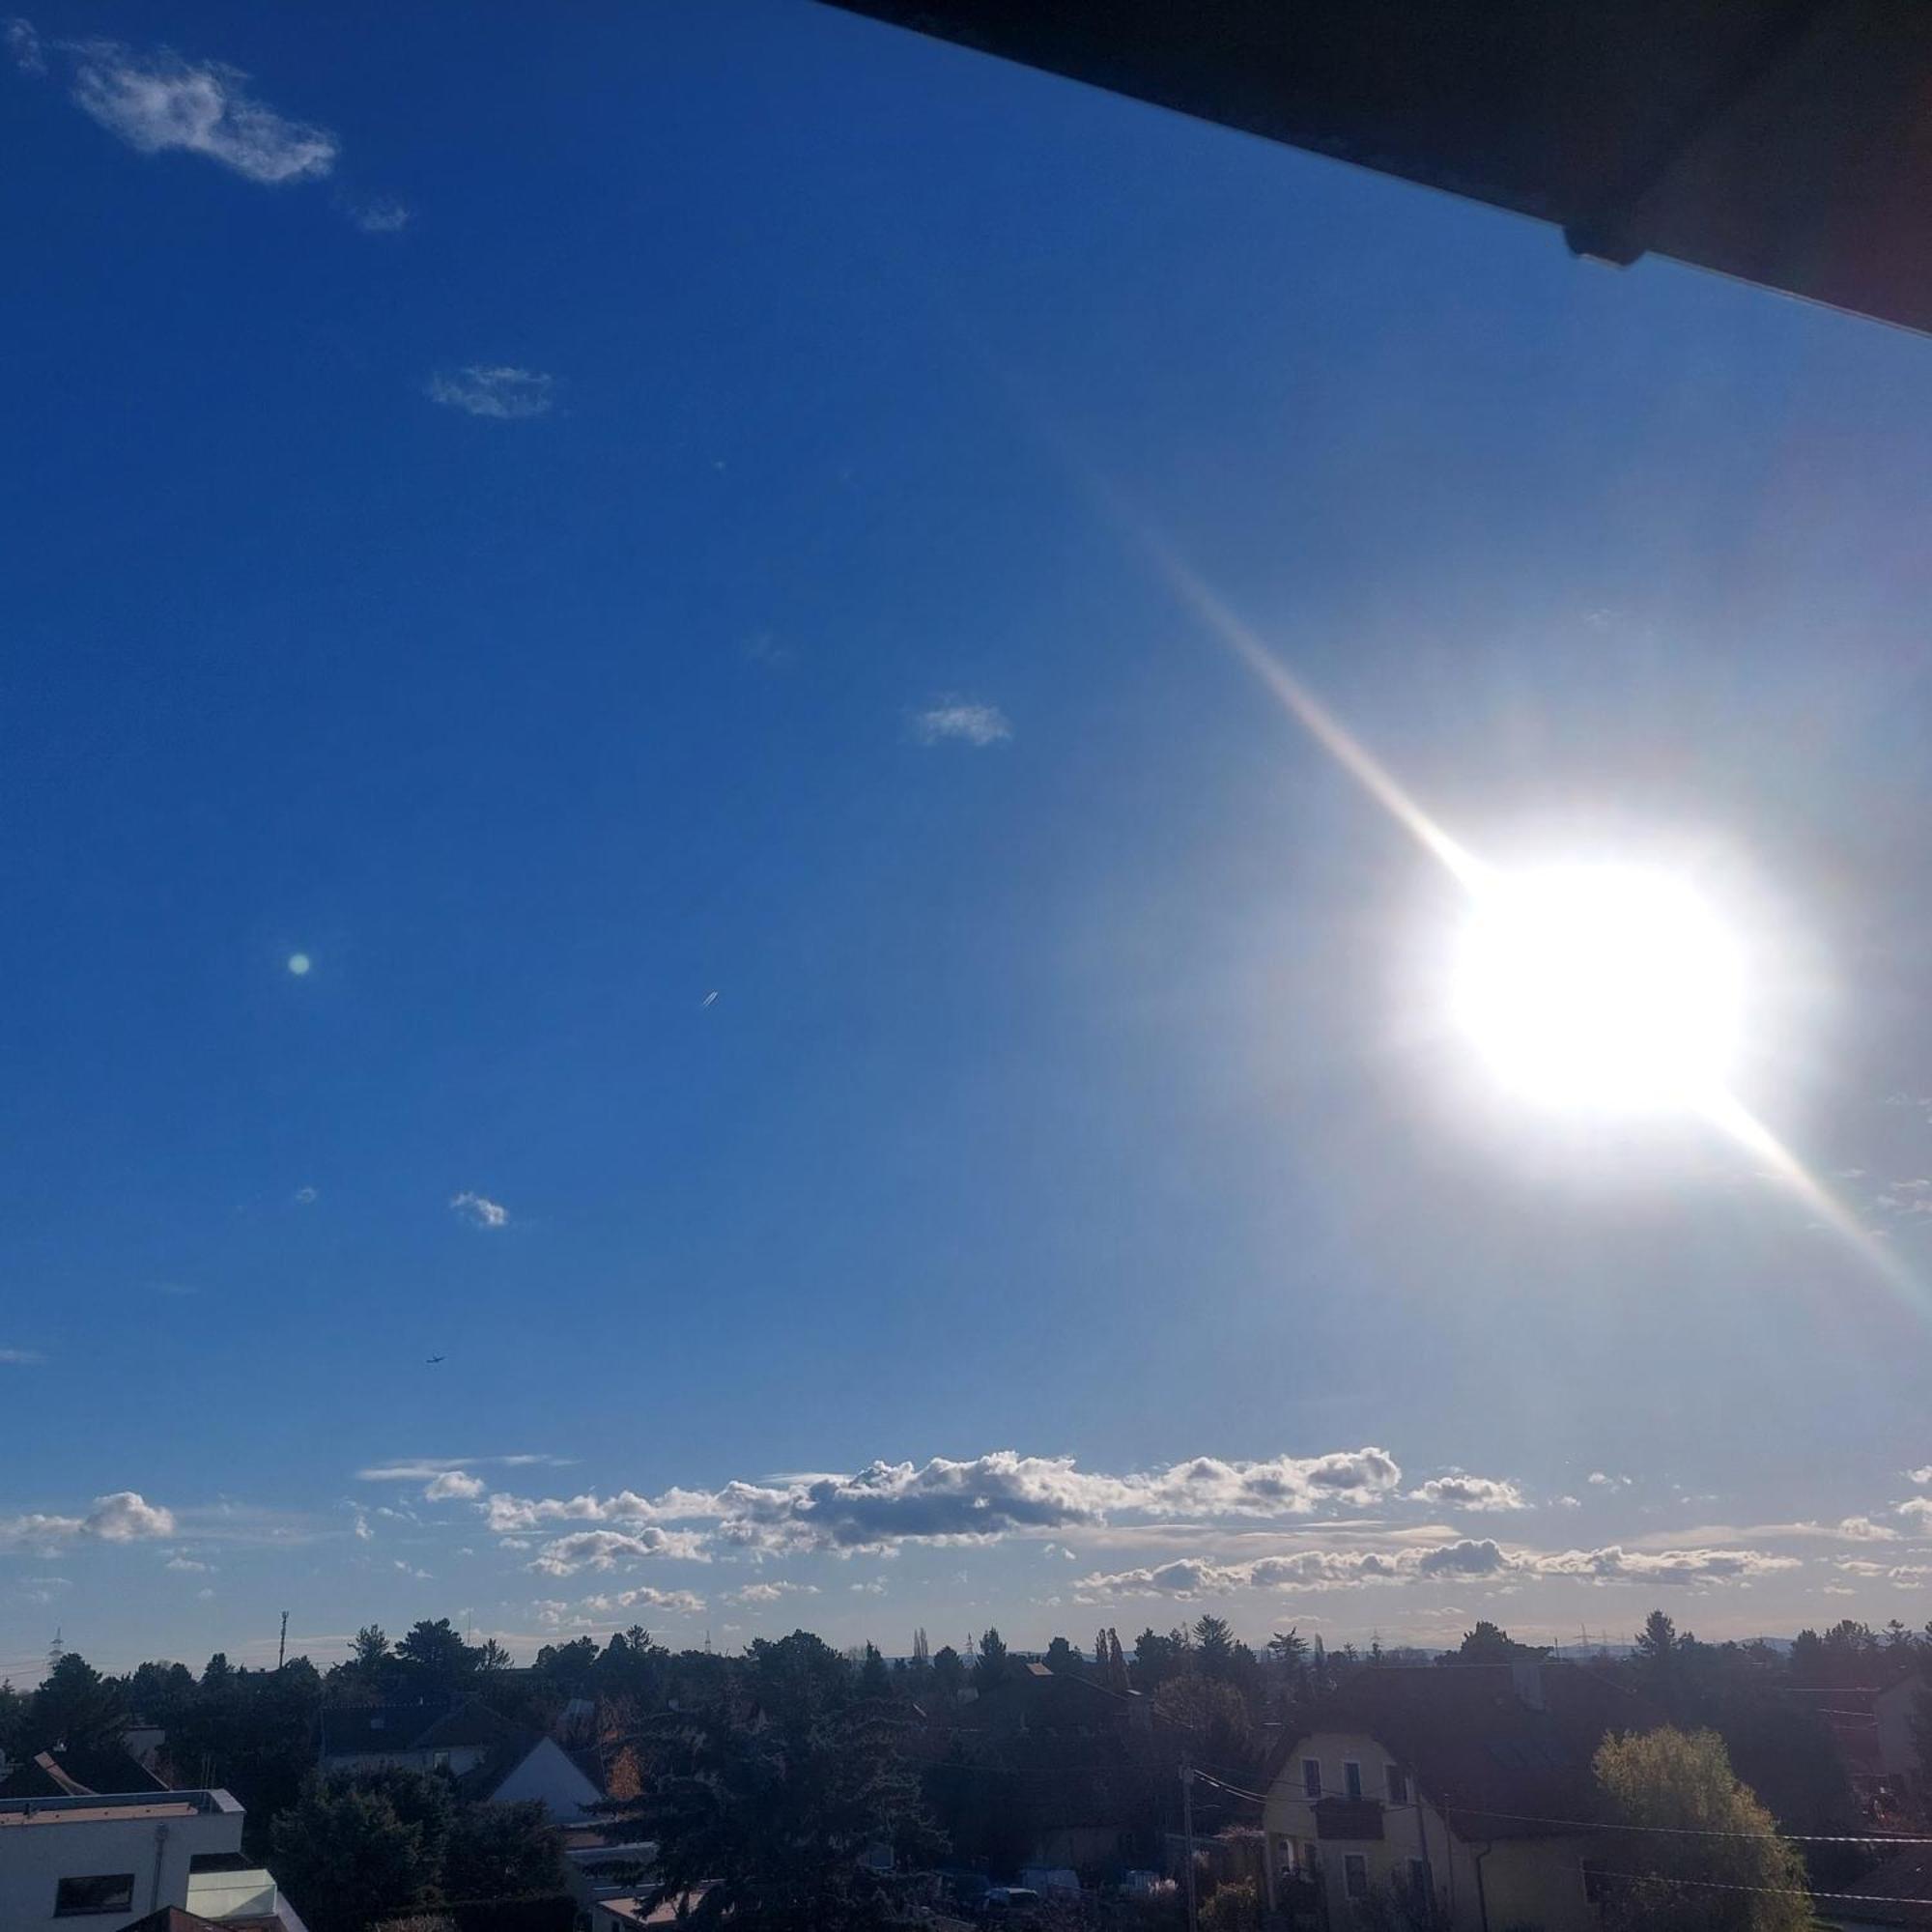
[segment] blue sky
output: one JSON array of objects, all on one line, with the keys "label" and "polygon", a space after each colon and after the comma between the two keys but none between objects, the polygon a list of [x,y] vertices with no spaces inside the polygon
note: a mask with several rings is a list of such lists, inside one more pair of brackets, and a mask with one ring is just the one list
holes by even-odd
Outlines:
[{"label": "blue sky", "polygon": [[[809,1626],[894,1651],[997,1624],[1021,1643],[1223,1610],[1243,1630],[1447,1637],[1483,1613],[1534,1633],[1631,1628],[1657,1600],[1707,1634],[1925,1612],[1923,1216],[1932,1145],[1925,1022],[1927,346],[1654,261],[1624,273],[1573,262],[1548,231],[788,0],[568,13],[185,8],[43,7],[13,33],[0,132],[7,410],[0,730],[0,1667],[28,1678],[54,1629],[99,1662],[271,1652],[278,1610],[318,1658],[362,1622],[457,1614],[513,1645],[641,1620],[676,1642]],[[1759,998],[1744,1094],[1898,1259],[1881,1271],[1708,1128],[1553,1122],[1498,1096],[1444,1019],[1456,889],[1267,698],[1161,575],[1154,531],[1470,844],[1492,854],[1600,852],[1689,867],[1747,938]]]}]

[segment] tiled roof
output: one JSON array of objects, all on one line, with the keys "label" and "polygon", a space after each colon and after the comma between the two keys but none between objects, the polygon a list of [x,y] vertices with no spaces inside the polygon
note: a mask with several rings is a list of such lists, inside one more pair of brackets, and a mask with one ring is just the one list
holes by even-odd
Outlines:
[{"label": "tiled roof", "polygon": [[325,1756],[373,1754],[496,1745],[517,1735],[520,1729],[473,1696],[459,1701],[362,1707],[327,1707],[322,1714],[322,1749]]},{"label": "tiled roof", "polygon": [[1511,1665],[1372,1666],[1359,1671],[1279,1746],[1270,1776],[1289,1767],[1311,1731],[1363,1732],[1382,1744],[1464,1837],[1488,1839],[1561,1835],[1562,1821],[1593,1819],[1599,1802],[1590,1761],[1606,1731],[1644,1728],[1648,1718],[1636,1699],[1595,1669],[1550,1662],[1535,1671],[1534,1709]]}]

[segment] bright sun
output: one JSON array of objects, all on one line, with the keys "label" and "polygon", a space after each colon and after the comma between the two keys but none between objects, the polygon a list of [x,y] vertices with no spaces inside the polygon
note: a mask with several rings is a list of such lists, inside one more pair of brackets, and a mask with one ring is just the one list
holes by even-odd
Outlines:
[{"label": "bright sun", "polygon": [[1737,949],[1723,927],[1690,887],[1666,874],[1618,867],[1577,865],[1494,877],[1479,887],[1457,962],[1455,1015],[1505,1083],[1534,1102],[1574,1109],[1628,1111],[1711,1104],[1724,1093],[1738,1045],[1743,980]]}]

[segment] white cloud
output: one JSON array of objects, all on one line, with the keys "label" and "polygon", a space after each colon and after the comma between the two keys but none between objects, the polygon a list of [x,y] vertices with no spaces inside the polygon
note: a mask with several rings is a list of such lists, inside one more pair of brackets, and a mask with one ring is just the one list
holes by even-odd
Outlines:
[{"label": "white cloud", "polygon": [[1925,1533],[1932,1524],[1932,1497],[1914,1497],[1898,1505],[1896,1515],[1915,1520],[1918,1533]]},{"label": "white cloud", "polygon": [[1932,1463],[1905,1472],[1907,1479],[1917,1485],[1923,1486],[1932,1482]]},{"label": "white cloud", "polygon": [[296,1204],[305,1206],[314,1204],[318,1198],[318,1191],[313,1185],[303,1185],[297,1189],[293,1197]]},{"label": "white cloud", "polygon": [[536,1573],[562,1577],[586,1569],[606,1572],[620,1562],[654,1557],[698,1561],[708,1560],[703,1537],[694,1532],[666,1530],[647,1525],[634,1534],[609,1530],[580,1531],[545,1544],[526,1568]]},{"label": "white cloud", "polygon": [[15,1348],[0,1348],[0,1365],[30,1366],[43,1364],[46,1358],[41,1351]]},{"label": "white cloud", "polygon": [[922,744],[931,745],[946,741],[959,742],[981,749],[1011,739],[1013,733],[1009,719],[996,706],[948,695],[914,714],[911,723],[914,737]]},{"label": "white cloud", "polygon": [[497,1231],[509,1224],[510,1217],[507,1208],[471,1191],[463,1191],[452,1197],[448,1204],[449,1208],[481,1228]]},{"label": "white cloud", "polygon": [[982,1543],[1011,1534],[1104,1524],[1111,1512],[1156,1518],[1281,1518],[1386,1499],[1401,1483],[1401,1468],[1385,1450],[1367,1447],[1309,1458],[1240,1462],[1202,1457],[1153,1472],[1121,1476],[1079,1469],[1071,1458],[1024,1456],[1007,1449],[961,1462],[938,1457],[923,1464],[875,1463],[850,1476],[823,1475],[727,1484],[718,1491],[671,1490],[652,1498],[625,1489],[606,1498],[591,1492],[566,1498],[532,1498],[494,1492],[483,1507],[492,1531],[505,1535],[557,1522],[640,1524],[703,1520],[717,1544],[745,1551],[828,1550],[847,1555],[887,1550],[906,1542]]},{"label": "white cloud", "polygon": [[1593,1471],[1587,1477],[1587,1482],[1590,1486],[1602,1488],[1624,1489],[1631,1486],[1632,1479],[1626,1475],[1608,1473],[1602,1471]]},{"label": "white cloud", "polygon": [[383,235],[399,233],[407,227],[412,218],[412,210],[397,199],[384,197],[359,204],[344,204],[344,211],[352,224],[364,233]]},{"label": "white cloud", "polygon": [[1514,1481],[1482,1477],[1456,1471],[1425,1482],[1407,1493],[1407,1499],[1435,1507],[1485,1512],[1522,1510],[1528,1506],[1520,1486]]},{"label": "white cloud", "polygon": [[437,1501],[450,1499],[473,1500],[483,1495],[486,1486],[482,1479],[460,1470],[450,1470],[440,1473],[432,1479],[423,1491],[424,1500]]},{"label": "white cloud", "polygon": [[97,1497],[86,1516],[64,1516],[37,1513],[0,1520],[0,1549],[14,1548],[43,1548],[82,1539],[120,1543],[172,1536],[177,1528],[173,1513],[164,1508],[148,1504],[138,1492],[127,1491]]},{"label": "white cloud", "polygon": [[176,1554],[169,1557],[163,1566],[166,1571],[184,1573],[206,1573],[213,1569],[211,1565],[180,1554]]},{"label": "white cloud", "polygon": [[816,1595],[820,1593],[816,1585],[789,1580],[753,1582],[726,1596],[726,1602],[749,1605],[773,1604],[792,1595]]},{"label": "white cloud", "polygon": [[143,155],[179,151],[202,156],[262,185],[276,185],[328,175],[339,153],[336,137],[327,129],[289,119],[252,98],[245,89],[246,74],[217,62],[191,63],[167,48],[142,52],[107,39],[61,43],[72,64],[71,99],[91,118]]},{"label": "white cloud", "polygon": [[1254,1588],[1312,1592],[1377,1584],[1394,1585],[1447,1580],[1510,1582],[1533,1578],[1569,1577],[1592,1581],[1659,1584],[1741,1581],[1798,1567],[1797,1560],[1749,1549],[1627,1550],[1621,1548],[1546,1552],[1505,1548],[1492,1540],[1463,1539],[1430,1548],[1382,1550],[1306,1550],[1287,1556],[1220,1565],[1184,1559],[1160,1566],[1090,1576],[1075,1585],[1082,1603],[1105,1602],[1130,1596],[1220,1597]]},{"label": "white cloud", "polygon": [[393,1569],[415,1580],[433,1580],[432,1574],[422,1569],[414,1567],[401,1559],[393,1559]]},{"label": "white cloud", "polygon": [[98,1497],[90,1514],[83,1520],[82,1534],[116,1543],[169,1536],[175,1532],[175,1518],[168,1509],[148,1504],[138,1492],[128,1491]]},{"label": "white cloud", "polygon": [[1877,1522],[1865,1516],[1852,1516],[1841,1520],[1835,1533],[1849,1541],[1889,1542],[1899,1540],[1899,1532]]},{"label": "white cloud", "polygon": [[535,1452],[428,1458],[409,1458],[363,1467],[355,1472],[356,1480],[366,1482],[426,1482],[444,1472],[464,1472],[478,1466],[515,1467],[524,1466],[569,1466],[569,1459]]},{"label": "white cloud", "polygon": [[495,420],[526,420],[545,414],[553,407],[554,379],[549,374],[509,366],[470,366],[453,374],[438,373],[430,379],[426,391],[433,401],[478,417]]}]

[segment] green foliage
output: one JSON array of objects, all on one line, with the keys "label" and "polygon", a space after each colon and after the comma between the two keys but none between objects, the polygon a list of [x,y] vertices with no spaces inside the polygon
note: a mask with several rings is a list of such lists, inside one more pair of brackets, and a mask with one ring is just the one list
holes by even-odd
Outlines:
[{"label": "green foliage", "polygon": [[75,1749],[94,1748],[117,1743],[129,1716],[122,1684],[102,1677],[76,1653],[70,1652],[60,1658],[31,1699],[24,1725],[24,1744],[30,1751],[63,1746]]},{"label": "green foliage", "polygon": [[314,1932],[359,1932],[367,1919],[431,1902],[437,1871],[424,1850],[421,1825],[401,1820],[387,1796],[350,1781],[310,1778],[296,1805],[275,1821],[272,1839],[276,1875]]},{"label": "green foliage", "polygon": [[859,1680],[861,1694],[874,1698],[891,1697],[893,1687],[892,1678],[881,1654],[873,1644],[867,1642],[865,1646]]},{"label": "green foliage", "polygon": [[625,1828],[659,1841],[658,1880],[673,1897],[707,1880],[712,1888],[691,1916],[694,1926],[730,1921],[734,1932],[854,1932],[886,1924],[893,1914],[886,1890],[860,1861],[869,1845],[905,1843],[918,1835],[921,1822],[915,1780],[897,1753],[898,1720],[879,1705],[854,1696],[849,1666],[816,1637],[801,1631],[777,1643],[754,1643],[736,1693],[706,1710],[666,1712],[644,1728],[639,1749],[654,1769],[643,1798],[624,1818]]},{"label": "green foliage", "polygon": [[479,1804],[465,1807],[453,1819],[444,1853],[441,1887],[444,1897],[454,1901],[520,1897],[552,1890],[562,1882],[561,1833],[551,1824],[540,1801]]},{"label": "green foliage", "polygon": [[1256,1885],[1251,1880],[1220,1885],[1199,1909],[1198,1916],[1202,1932],[1261,1932],[1262,1918]]},{"label": "green foliage", "polygon": [[996,1628],[989,1627],[980,1639],[972,1679],[975,1688],[982,1692],[997,1687],[1007,1677],[1009,1661],[1007,1648]]},{"label": "green foliage", "polygon": [[1235,1641],[1231,1626],[1220,1617],[1205,1614],[1195,1624],[1192,1634],[1198,1669],[1208,1678],[1224,1681],[1232,1674]]},{"label": "green foliage", "polygon": [[1595,1758],[1595,1771],[1613,1818],[1627,1830],[1607,1836],[1600,1863],[1611,1877],[1604,1920],[1610,1932],[1799,1932],[1812,1924],[1804,1862],[1797,1849],[1777,1835],[1772,1814],[1735,1776],[1722,1741],[1715,1732],[1666,1729],[1605,1740]]},{"label": "green foliage", "polygon": [[948,1644],[932,1655],[931,1668],[935,1688],[947,1698],[955,1698],[965,1683],[965,1666],[957,1651]]}]

